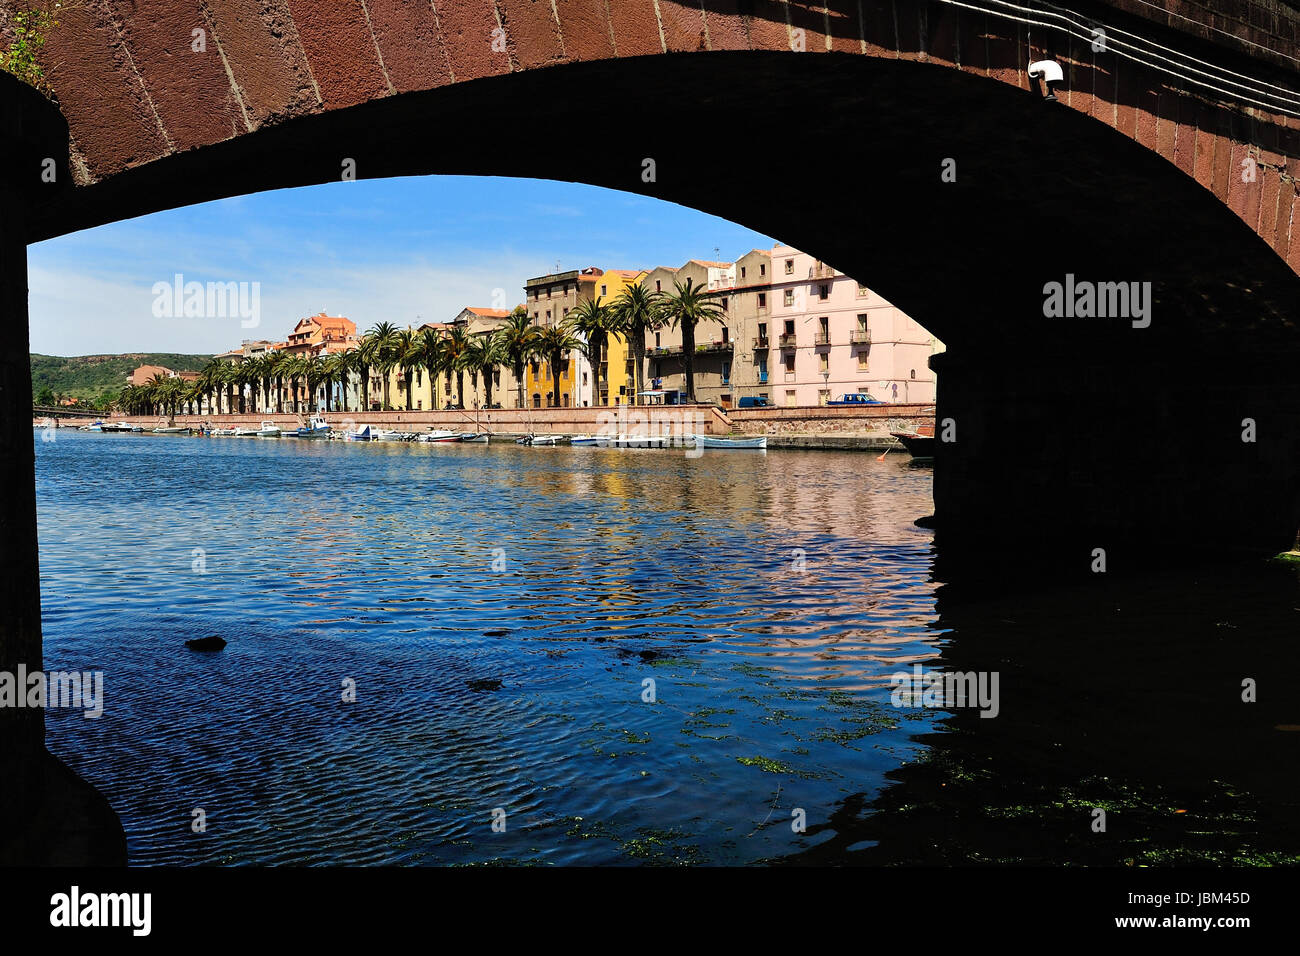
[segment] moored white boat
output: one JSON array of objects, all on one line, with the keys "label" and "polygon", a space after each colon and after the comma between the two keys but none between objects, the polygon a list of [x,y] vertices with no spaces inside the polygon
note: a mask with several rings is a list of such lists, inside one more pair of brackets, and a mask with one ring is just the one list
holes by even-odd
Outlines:
[{"label": "moored white boat", "polygon": [[294,431],[287,433],[291,437],[306,439],[327,439],[330,435],[330,427],[322,416],[317,415],[311,417],[307,426],[300,427]]},{"label": "moored white boat", "polygon": [[272,421],[263,421],[255,435],[260,438],[280,438],[282,434],[282,430]]},{"label": "moored white boat", "polygon": [[348,441],[370,441],[373,437],[373,433],[370,425],[366,424],[344,434],[344,439]]},{"label": "moored white boat", "polygon": [[574,446],[593,446],[597,444],[598,440],[597,436],[589,435],[575,435],[570,437],[569,443]]},{"label": "moored white boat", "polygon": [[424,443],[444,443],[457,442],[461,440],[461,433],[445,430],[435,430],[417,435],[417,440]]},{"label": "moored white boat", "polygon": [[393,430],[377,430],[372,435],[372,440],[379,441],[412,441],[417,437],[416,433]]},{"label": "moored white boat", "polygon": [[236,426],[232,431],[232,437],[256,437],[259,431],[256,427],[248,426]]},{"label": "moored white boat", "polygon": [[668,448],[672,447],[691,448],[696,446],[695,436],[689,435],[682,436],[672,435],[626,435],[598,437],[595,443],[601,447],[634,448]]},{"label": "moored white boat", "polygon": [[459,434],[459,441],[463,443],[488,443],[489,437],[487,433],[471,433],[467,432]]},{"label": "moored white boat", "polygon": [[702,435],[694,436],[698,447],[709,449],[727,449],[766,450],[766,436],[738,438],[731,438]]}]

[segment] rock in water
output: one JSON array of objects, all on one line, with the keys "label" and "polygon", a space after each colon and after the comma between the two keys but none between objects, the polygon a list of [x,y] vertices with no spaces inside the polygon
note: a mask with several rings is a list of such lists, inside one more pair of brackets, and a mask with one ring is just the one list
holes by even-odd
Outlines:
[{"label": "rock in water", "polygon": [[478,692],[482,692],[499,690],[502,686],[501,679],[478,679],[466,681],[467,686],[472,690]]},{"label": "rock in water", "polygon": [[207,637],[189,640],[185,642],[186,647],[194,651],[211,652],[223,650],[227,646],[227,642],[219,636],[215,635]]}]

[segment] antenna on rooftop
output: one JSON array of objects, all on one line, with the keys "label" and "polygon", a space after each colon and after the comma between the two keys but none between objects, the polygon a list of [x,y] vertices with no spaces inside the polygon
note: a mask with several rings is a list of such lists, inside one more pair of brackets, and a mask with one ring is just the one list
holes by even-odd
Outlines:
[{"label": "antenna on rooftop", "polygon": [[715,261],[720,261],[720,248],[715,245],[714,253],[715,252]]}]

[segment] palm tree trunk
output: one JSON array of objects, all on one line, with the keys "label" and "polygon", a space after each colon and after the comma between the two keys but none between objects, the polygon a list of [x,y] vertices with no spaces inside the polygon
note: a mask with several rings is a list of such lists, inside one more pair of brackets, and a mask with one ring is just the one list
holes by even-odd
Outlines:
[{"label": "palm tree trunk", "polygon": [[465,405],[463,384],[464,376],[463,370],[459,370],[456,375],[457,379],[457,404],[463,406]]},{"label": "palm tree trunk", "polygon": [[687,401],[691,404],[695,404],[694,385],[695,331],[694,324],[687,321],[682,321],[683,359]]},{"label": "palm tree trunk", "polygon": [[406,393],[406,410],[409,411],[413,410],[412,379],[413,378],[411,370],[409,368],[403,371],[404,377]]},{"label": "palm tree trunk", "polygon": [[489,367],[484,372],[485,406],[490,406],[492,402],[493,376],[495,369],[494,367]]},{"label": "palm tree trunk", "polygon": [[633,404],[637,405],[642,404],[642,393],[645,389],[645,331],[643,327],[637,331],[633,345],[635,367],[634,372],[634,386],[635,392]]},{"label": "palm tree trunk", "polygon": [[553,389],[554,407],[559,408],[561,403],[560,394],[560,373],[561,355],[557,351],[551,358],[550,362],[553,381]]},{"label": "palm tree trunk", "polygon": [[524,364],[522,359],[514,366],[513,370],[517,379],[517,384],[519,408],[524,408],[525,394],[524,369]]}]

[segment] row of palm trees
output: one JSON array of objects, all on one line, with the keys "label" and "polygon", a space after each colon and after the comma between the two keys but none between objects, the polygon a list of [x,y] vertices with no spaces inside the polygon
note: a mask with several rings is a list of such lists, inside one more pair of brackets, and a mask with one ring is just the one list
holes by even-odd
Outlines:
[{"label": "row of palm trees", "polygon": [[316,411],[316,396],[323,391],[325,407],[348,411],[348,384],[354,374],[359,380],[363,408],[375,375],[382,384],[382,408],[390,409],[390,384],[395,370],[403,378],[406,410],[412,410],[412,380],[416,369],[424,370],[432,384],[441,374],[449,396],[454,377],[458,404],[465,405],[464,376],[483,377],[486,405],[493,404],[492,390],[499,367],[510,367],[516,379],[519,407],[524,407],[524,365],[534,360],[546,365],[557,387],[549,399],[559,405],[558,383],[569,352],[582,351],[598,369],[610,338],[617,335],[632,344],[637,395],[644,390],[645,344],[647,332],[666,327],[681,328],[687,399],[694,401],[695,328],[701,321],[726,321],[716,293],[687,281],[676,281],[672,292],[652,291],[639,284],[630,285],[610,304],[597,299],[579,304],[563,321],[547,326],[534,325],[523,306],[518,306],[496,330],[476,334],[459,325],[448,330],[402,329],[383,321],[366,332],[355,349],[313,356],[271,351],[236,363],[213,359],[193,381],[159,375],[143,386],[128,385],[119,395],[119,408],[129,414],[197,413],[202,407],[213,414],[247,412],[250,399],[256,410],[284,414],[286,398],[294,414]]}]

